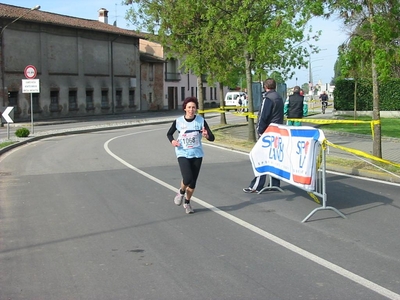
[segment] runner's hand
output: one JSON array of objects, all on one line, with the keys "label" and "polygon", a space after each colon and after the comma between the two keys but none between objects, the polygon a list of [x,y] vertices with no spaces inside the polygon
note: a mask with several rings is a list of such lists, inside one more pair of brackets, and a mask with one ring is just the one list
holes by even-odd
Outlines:
[{"label": "runner's hand", "polygon": [[206,129],[204,128],[206,127],[203,127],[202,132],[202,136],[206,138],[207,140],[208,138],[208,133]]},{"label": "runner's hand", "polygon": [[180,145],[179,141],[175,140],[174,140],[171,142],[172,146],[177,147],[181,146]]}]

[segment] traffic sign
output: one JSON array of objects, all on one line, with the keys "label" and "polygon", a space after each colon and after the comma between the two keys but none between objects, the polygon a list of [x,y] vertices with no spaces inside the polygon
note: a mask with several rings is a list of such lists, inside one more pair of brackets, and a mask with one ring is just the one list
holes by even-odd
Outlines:
[{"label": "traffic sign", "polygon": [[33,65],[29,65],[25,67],[24,74],[27,79],[34,79],[36,77],[37,73],[37,72],[36,68]]},{"label": "traffic sign", "polygon": [[[13,112],[14,106],[8,106],[2,114],[2,116],[7,123],[12,123],[14,122],[12,118],[13,116]],[[11,117],[10,114],[10,113],[12,113]]]},{"label": "traffic sign", "polygon": [[30,79],[32,80],[26,79],[22,79],[22,93],[40,93],[40,88],[39,79]]}]

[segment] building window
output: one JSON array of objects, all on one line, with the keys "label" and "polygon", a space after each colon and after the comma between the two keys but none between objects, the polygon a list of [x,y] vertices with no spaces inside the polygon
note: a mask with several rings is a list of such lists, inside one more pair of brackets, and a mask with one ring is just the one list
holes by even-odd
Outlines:
[{"label": "building window", "polygon": [[50,91],[50,109],[49,107],[50,112],[56,112],[60,111],[59,102],[59,92],[58,90],[56,91]]},{"label": "building window", "polygon": [[181,101],[184,101],[185,97],[185,87],[181,87]]},{"label": "building window", "polygon": [[12,91],[8,92],[8,106],[13,106],[14,108],[14,114],[20,114],[20,108],[18,106],[18,91]]},{"label": "building window", "polygon": [[178,62],[177,60],[172,58],[172,59],[167,60],[166,64],[165,65],[165,81],[180,81],[180,74],[178,66]]},{"label": "building window", "polygon": [[93,95],[93,90],[86,90],[86,110],[94,110]]},{"label": "building window", "polygon": [[194,87],[191,87],[191,97],[195,96],[194,95]]},{"label": "building window", "polygon": [[203,95],[205,102],[207,100],[206,87],[204,87],[202,89]]},{"label": "building window", "polygon": [[8,106],[14,106],[15,108],[18,107],[18,91],[10,91],[12,92],[8,92]]},{"label": "building window", "polygon": [[217,88],[214,88],[214,99],[218,100],[217,99]]},{"label": "building window", "polygon": [[153,97],[152,93],[149,93],[149,103],[152,103],[153,101]]},{"label": "building window", "polygon": [[115,97],[116,103],[116,108],[123,108],[122,101],[122,90],[116,90],[116,99]]},{"label": "building window", "polygon": [[102,90],[101,93],[101,108],[104,109],[109,109],[110,107],[109,108],[108,94],[108,90]]},{"label": "building window", "polygon": [[75,90],[70,90],[69,93],[68,103],[69,105],[69,111],[76,111],[78,110],[77,99],[77,91]]},{"label": "building window", "polygon": [[39,113],[43,110],[41,110],[39,98],[40,94],[38,93],[32,93],[32,99],[33,113]]},{"label": "building window", "polygon": [[129,108],[134,108],[136,107],[135,102],[135,90],[129,90]]},{"label": "building window", "polygon": [[213,87],[210,87],[210,100],[213,100]]}]

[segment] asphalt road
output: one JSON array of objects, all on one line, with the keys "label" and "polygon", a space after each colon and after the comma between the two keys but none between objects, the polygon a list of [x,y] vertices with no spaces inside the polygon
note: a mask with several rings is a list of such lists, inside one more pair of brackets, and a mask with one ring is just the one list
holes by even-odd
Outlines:
[{"label": "asphalt road", "polygon": [[400,225],[399,185],[329,173],[327,179],[328,203],[348,216],[344,220],[331,211],[319,211],[306,224],[300,221],[318,205],[303,191],[283,183],[284,192],[267,192],[263,194],[244,194],[242,190],[253,176],[247,154],[205,144],[205,156],[193,203],[195,214],[186,216],[182,207],[174,206],[173,200],[180,178],[177,162],[166,135],[169,124],[163,124],[48,138],[19,147],[0,157],[0,299],[261,299],[400,299],[400,269],[398,229]]}]

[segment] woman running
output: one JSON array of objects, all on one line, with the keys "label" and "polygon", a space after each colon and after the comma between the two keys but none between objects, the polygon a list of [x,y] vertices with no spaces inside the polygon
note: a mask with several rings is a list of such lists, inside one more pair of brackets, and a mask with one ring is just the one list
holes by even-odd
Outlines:
[{"label": "woman running", "polygon": [[[195,213],[191,206],[190,201],[195,189],[202,162],[203,155],[202,138],[203,137],[210,141],[214,141],[215,138],[204,118],[195,114],[198,108],[198,101],[196,97],[188,97],[183,102],[182,107],[185,112],[185,115],[178,118],[173,122],[167,133],[168,138],[175,150],[182,177],[179,190],[174,199],[174,203],[179,206],[181,205],[184,199],[184,207],[187,214]],[[178,130],[178,136],[175,140],[173,135]]]}]

